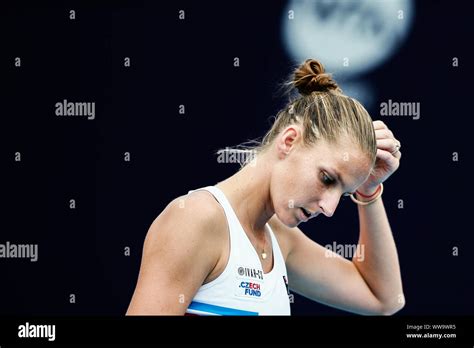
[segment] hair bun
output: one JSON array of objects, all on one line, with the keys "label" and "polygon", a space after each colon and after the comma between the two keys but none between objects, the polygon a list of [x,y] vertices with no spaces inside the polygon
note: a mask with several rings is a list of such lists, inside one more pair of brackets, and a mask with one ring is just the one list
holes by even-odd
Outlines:
[{"label": "hair bun", "polygon": [[311,93],[316,91],[321,92],[327,92],[332,90],[339,91],[341,90],[335,80],[333,80],[330,74],[326,73],[323,64],[314,59],[308,59],[296,69],[294,73],[294,79],[293,83],[301,95],[310,95]]}]

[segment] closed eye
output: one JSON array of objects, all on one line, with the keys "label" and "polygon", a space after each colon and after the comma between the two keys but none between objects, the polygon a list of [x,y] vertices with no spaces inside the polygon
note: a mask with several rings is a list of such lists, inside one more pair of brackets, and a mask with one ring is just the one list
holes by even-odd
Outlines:
[{"label": "closed eye", "polygon": [[323,172],[325,171],[321,172],[321,179],[324,184],[328,186],[329,186],[335,183],[335,180],[326,173],[327,172]]},{"label": "closed eye", "polygon": [[[321,180],[327,187],[336,183],[336,180],[332,178],[329,174],[323,171],[321,173]],[[347,192],[342,194],[342,197],[347,197],[354,193],[350,192]],[[341,184],[342,186],[342,183]]]}]

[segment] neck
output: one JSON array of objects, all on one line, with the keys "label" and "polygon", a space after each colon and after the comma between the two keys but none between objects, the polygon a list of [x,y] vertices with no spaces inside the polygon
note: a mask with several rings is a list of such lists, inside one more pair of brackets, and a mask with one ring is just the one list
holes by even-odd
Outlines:
[{"label": "neck", "polygon": [[249,164],[236,173],[232,176],[216,185],[223,191],[230,202],[240,221],[244,226],[248,226],[256,236],[263,236],[265,232],[265,225],[274,214],[274,210],[271,199],[270,188],[270,183],[271,171],[266,154],[259,154],[257,157],[256,165]]}]

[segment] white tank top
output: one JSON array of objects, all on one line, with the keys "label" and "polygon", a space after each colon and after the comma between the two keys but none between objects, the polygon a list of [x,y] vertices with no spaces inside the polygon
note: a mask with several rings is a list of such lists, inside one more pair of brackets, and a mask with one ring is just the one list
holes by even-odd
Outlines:
[{"label": "white tank top", "polygon": [[270,232],[272,242],[274,263],[270,273],[264,274],[258,254],[241,225],[232,207],[222,191],[214,185],[202,188],[189,191],[188,193],[200,190],[206,190],[212,194],[224,209],[230,233],[230,253],[227,265],[222,273],[214,280],[201,286],[186,311],[186,315],[290,315],[290,307],[287,272],[284,259],[275,236],[268,223],[266,225]]}]

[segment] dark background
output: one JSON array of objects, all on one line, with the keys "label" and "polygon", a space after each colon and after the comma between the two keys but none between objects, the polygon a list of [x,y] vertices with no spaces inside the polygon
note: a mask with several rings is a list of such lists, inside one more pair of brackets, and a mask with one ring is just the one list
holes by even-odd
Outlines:
[{"label": "dark background", "polygon": [[[269,120],[287,101],[276,93],[278,83],[289,74],[292,63],[280,41],[280,18],[286,2],[265,0],[225,3],[214,1],[141,2],[83,3],[3,6],[0,20],[2,24],[1,70],[3,88],[1,125],[2,153],[2,218],[0,222],[0,242],[39,244],[39,261],[24,259],[0,259],[0,315],[124,315],[136,284],[143,242],[148,227],[170,200],[195,188],[212,185],[236,172],[238,164],[218,164],[214,151],[262,136],[270,125]],[[407,306],[396,315],[441,314],[470,314],[474,313],[472,257],[474,239],[468,207],[472,207],[468,167],[472,169],[472,66],[472,19],[469,3],[444,1],[416,2],[416,16],[410,36],[396,54],[365,78],[376,86],[376,107],[369,110],[374,119],[383,119],[403,145],[401,167],[385,184],[384,201],[398,247]],[[357,209],[350,199],[344,200],[332,218],[321,217],[299,227],[318,243],[356,243],[358,235]],[[56,117],[54,104],[63,100],[96,102],[96,119]],[[381,117],[377,104],[389,100],[421,103],[421,119]],[[296,296],[292,309],[294,315],[350,314]],[[186,9],[186,21],[178,21],[178,9]],[[131,68],[123,67],[123,57],[131,57]],[[14,57],[21,57],[22,68],[14,67]],[[177,113],[180,103],[186,106],[186,115]],[[22,162],[14,162],[14,152],[21,152]],[[76,10],[76,20],[69,20],[69,9]],[[452,57],[459,57],[459,67],[452,68]],[[240,57],[240,68],[232,66],[235,56]],[[452,152],[459,152],[459,162],[452,162]],[[76,199],[76,209],[69,209],[69,199]],[[397,199],[404,199],[404,209],[397,209]],[[132,155],[130,163],[123,160],[126,150]],[[76,304],[69,303],[69,294],[76,294]],[[459,257],[451,254],[454,246],[459,247]],[[123,255],[128,245],[132,255]]]}]

